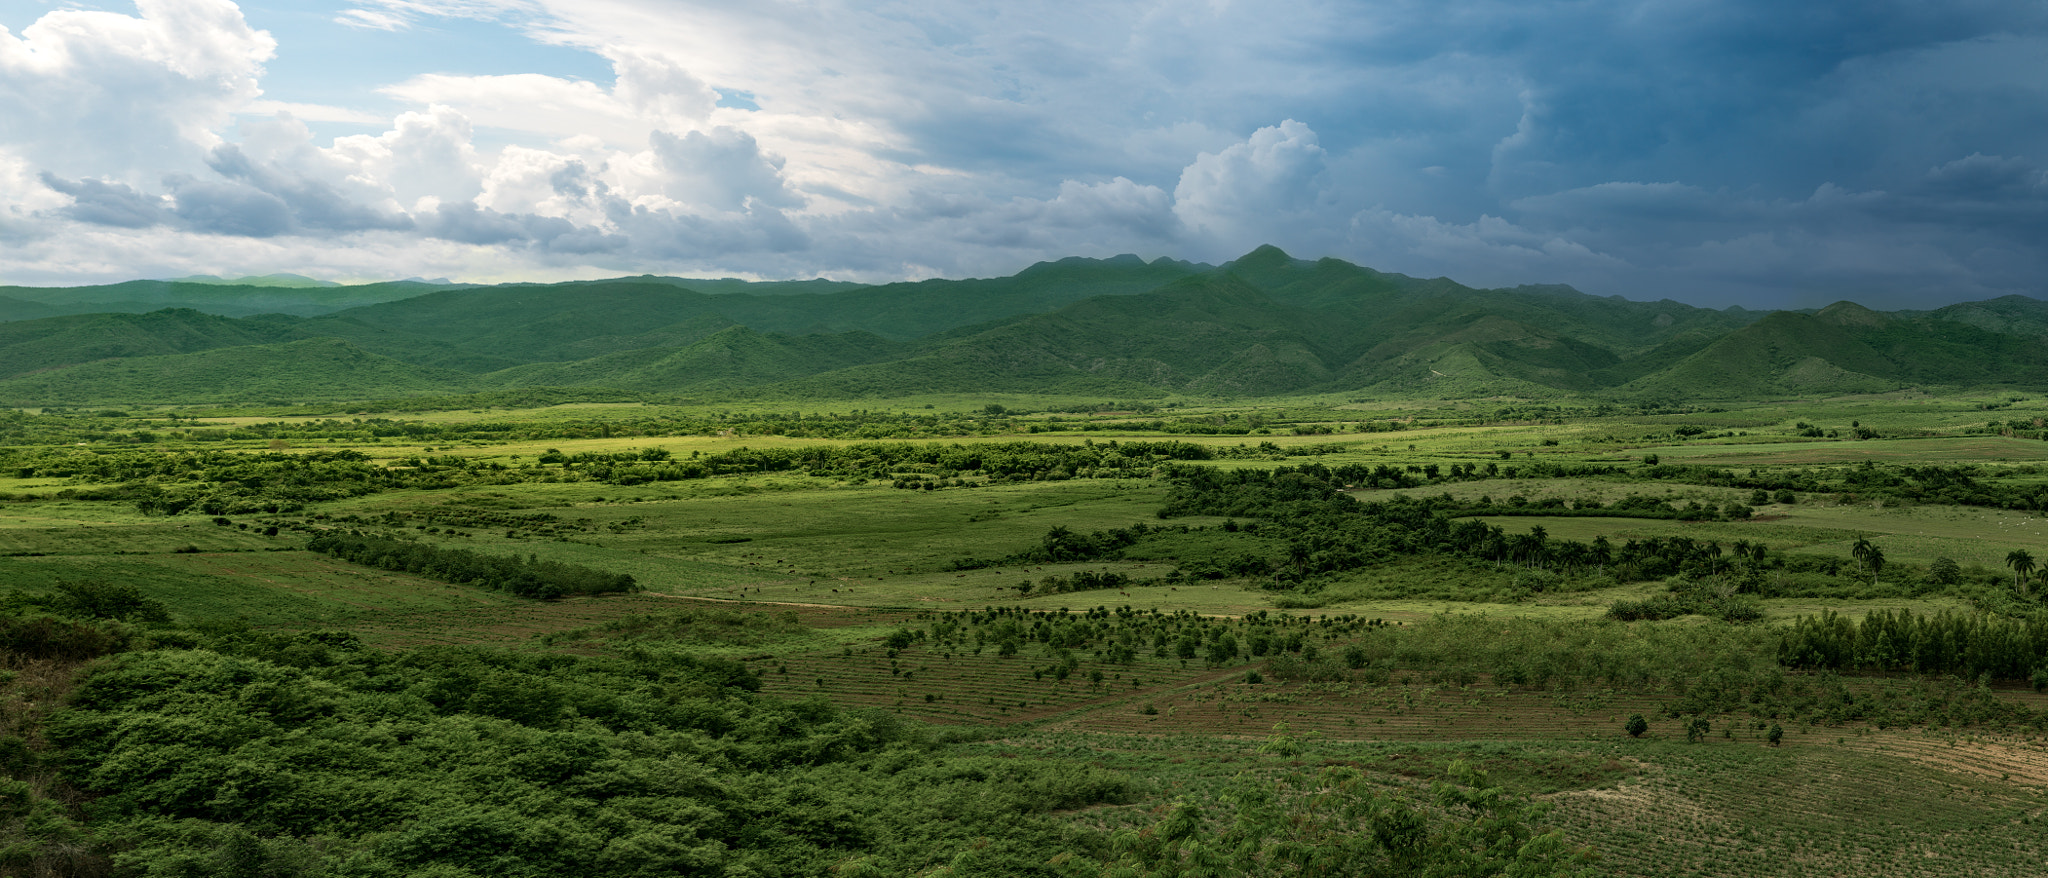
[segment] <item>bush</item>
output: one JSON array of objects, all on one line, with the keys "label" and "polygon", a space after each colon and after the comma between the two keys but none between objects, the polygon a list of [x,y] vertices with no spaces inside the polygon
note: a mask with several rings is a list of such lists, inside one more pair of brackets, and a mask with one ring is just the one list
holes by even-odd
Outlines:
[{"label": "bush", "polygon": [[1648,723],[1642,714],[1632,714],[1625,724],[1625,730],[1632,738],[1639,738],[1648,731]]},{"label": "bush", "polygon": [[1345,665],[1354,671],[1365,667],[1369,660],[1365,650],[1357,644],[1353,644],[1346,647],[1342,654]]},{"label": "bush", "polygon": [[56,584],[57,594],[46,602],[50,609],[67,616],[95,619],[108,619],[160,625],[170,622],[170,615],[166,606],[145,596],[133,585],[101,581],[67,582]]},{"label": "bush", "polygon": [[1930,581],[1943,586],[1953,586],[1962,582],[1962,571],[1957,562],[1947,557],[1939,557],[1930,564],[1928,570],[1928,577]]}]

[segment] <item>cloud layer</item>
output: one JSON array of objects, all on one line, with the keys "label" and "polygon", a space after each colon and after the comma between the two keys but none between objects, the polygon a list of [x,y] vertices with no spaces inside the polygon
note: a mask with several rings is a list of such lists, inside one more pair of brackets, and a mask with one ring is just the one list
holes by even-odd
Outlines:
[{"label": "cloud layer", "polygon": [[[320,25],[248,15],[227,0],[138,0],[132,12],[50,11],[0,39],[0,283],[50,284],[189,274],[292,272],[344,279],[421,275],[497,280],[655,273],[887,279],[1011,272],[1036,259],[1129,252],[1222,261],[1261,243],[1476,284],[1569,282],[1591,292],[1754,306],[1805,306],[1847,297],[1896,308],[2015,293],[2048,297],[2048,85],[2048,12],[2013,3],[1651,4],[1481,0],[1252,4],[1213,0],[1074,5],[1049,2],[783,5],[671,0],[335,0]],[[426,34],[463,26],[503,37],[489,70],[428,59],[352,73],[353,107],[265,89],[265,64],[319,47],[322,26],[337,34]],[[602,57],[611,76],[589,80],[520,70],[522,46]]]}]

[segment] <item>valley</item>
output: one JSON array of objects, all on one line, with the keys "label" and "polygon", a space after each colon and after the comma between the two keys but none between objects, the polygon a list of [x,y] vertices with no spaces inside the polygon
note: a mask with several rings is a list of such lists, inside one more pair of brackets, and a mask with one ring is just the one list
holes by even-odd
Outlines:
[{"label": "valley", "polygon": [[335,310],[254,317],[181,310],[46,317],[0,325],[12,409],[0,415],[0,748],[15,806],[0,817],[0,860],[12,874],[547,875],[581,874],[1171,875],[1205,862],[1230,874],[1772,875],[2034,873],[2048,780],[2048,619],[2035,551],[2048,556],[2048,399],[2034,390],[2025,303],[1981,303],[1944,314],[1718,312],[1545,290],[1469,291],[1260,250],[1220,270],[1169,261],[1065,260],[1005,280],[922,283],[954,306],[875,309],[905,290],[740,284],[694,293],[659,278],[556,289],[441,288],[365,305],[323,286]]}]

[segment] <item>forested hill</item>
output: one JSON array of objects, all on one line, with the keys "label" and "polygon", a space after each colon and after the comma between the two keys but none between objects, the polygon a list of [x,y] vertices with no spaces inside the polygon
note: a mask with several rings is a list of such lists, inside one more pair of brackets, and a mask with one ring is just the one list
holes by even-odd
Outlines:
[{"label": "forested hill", "polygon": [[474,286],[414,281],[356,287],[155,281],[68,290],[1,289],[0,362],[0,402],[16,405],[341,399],[550,387],[654,394],[882,397],[931,392],[1011,391],[1153,397],[1172,392],[1226,398],[1330,391],[1435,396],[1588,394],[1624,398],[1747,398],[1979,386],[2048,388],[2048,303],[2016,296],[1928,311],[1876,312],[1845,301],[1813,313],[1702,309],[1680,303],[1591,296],[1558,285],[1476,290],[1450,281],[1383,273],[1334,259],[1300,260],[1269,246],[1221,266],[1127,256],[1040,263],[1010,277],[862,285],[821,280],[766,283],[643,276],[571,283]]}]

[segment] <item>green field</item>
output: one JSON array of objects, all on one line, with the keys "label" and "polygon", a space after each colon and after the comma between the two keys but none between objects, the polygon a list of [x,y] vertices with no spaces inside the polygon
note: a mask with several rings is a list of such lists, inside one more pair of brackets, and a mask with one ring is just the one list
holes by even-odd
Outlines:
[{"label": "green field", "polygon": [[[1040,410],[1084,400],[957,394],[886,403],[905,414],[1010,408],[986,433],[826,439],[767,435],[609,435],[652,416],[700,417],[691,407],[584,403],[537,409],[347,414],[442,431],[424,440],[334,435],[330,414],[210,413],[143,446],[52,416],[38,428],[68,440],[9,447],[13,478],[0,479],[0,587],[15,619],[55,616],[126,639],[105,658],[61,660],[18,651],[5,690],[5,730],[36,755],[10,769],[41,802],[113,794],[57,758],[58,747],[111,747],[50,712],[95,673],[213,651],[335,702],[354,687],[387,726],[489,714],[442,705],[443,690],[533,672],[527,689],[610,678],[602,663],[725,661],[758,678],[758,691],[706,702],[748,712],[805,704],[905,730],[846,746],[848,765],[899,764],[926,783],[949,761],[1118,777],[1117,791],[1019,807],[1020,833],[1065,851],[1063,863],[1108,862],[1115,831],[1154,826],[1175,800],[1208,800],[1217,816],[1245,806],[1233,783],[1330,784],[1340,769],[1378,796],[1423,803],[1475,764],[1601,875],[2034,875],[2048,778],[2048,701],[2026,669],[1982,676],[1781,663],[1798,621],[1829,612],[1853,623],[1904,613],[1993,620],[2040,619],[2042,582],[2016,582],[2015,549],[2048,556],[2048,511],[2031,508],[2048,442],[1976,433],[1975,400],[1855,398],[1695,413],[1489,418],[1507,405],[1307,397],[1253,405],[1191,399],[1180,414],[1261,419],[1263,433],[1202,436],[1143,430],[1115,412],[1069,418]],[[11,817],[6,836],[48,864],[60,849],[142,875],[122,851],[215,857],[242,820],[264,844],[400,855],[338,829],[331,838],[288,815],[253,817],[164,795],[128,803],[123,828],[95,836],[95,811],[50,804],[76,828],[59,831]],[[539,601],[435,571],[388,569],[306,549],[323,532],[632,577],[631,591]],[[554,737],[618,732],[605,711],[658,690],[677,700],[711,696],[673,669],[563,700],[561,719],[517,720]],[[873,840],[906,829],[875,829],[870,854],[924,872],[978,849],[971,837],[926,836],[915,856]],[[920,462],[923,454],[992,455],[1005,442],[1056,453],[1007,474]],[[1798,425],[1854,422],[1916,435],[1862,440],[1801,436]],[[1106,463],[1112,442],[1199,445],[1179,458]],[[1322,486],[1293,500],[1275,499],[1284,467]],[[319,632],[348,632],[373,658],[340,658]],[[784,780],[814,786],[841,769],[822,757]],[[418,735],[526,735],[512,727],[420,728]],[[1623,607],[1678,606],[1662,621],[1614,621]],[[576,745],[678,754],[645,740]],[[1692,554],[1626,556],[1630,546],[1682,545]],[[778,470],[758,454],[824,454]],[[886,445],[897,463],[838,462]],[[194,497],[173,515],[136,498]],[[291,463],[362,452],[324,471]],[[513,420],[531,436],[465,429]],[[1313,795],[1284,805],[1313,825]],[[825,413],[884,404],[806,402]],[[1632,714],[1649,718],[1643,738],[1622,731]],[[180,431],[232,430],[251,437],[220,440]],[[1859,545],[1881,549],[1883,568],[1870,571]],[[400,667],[413,682],[372,682]],[[1582,555],[1600,539],[1615,557]]]}]

